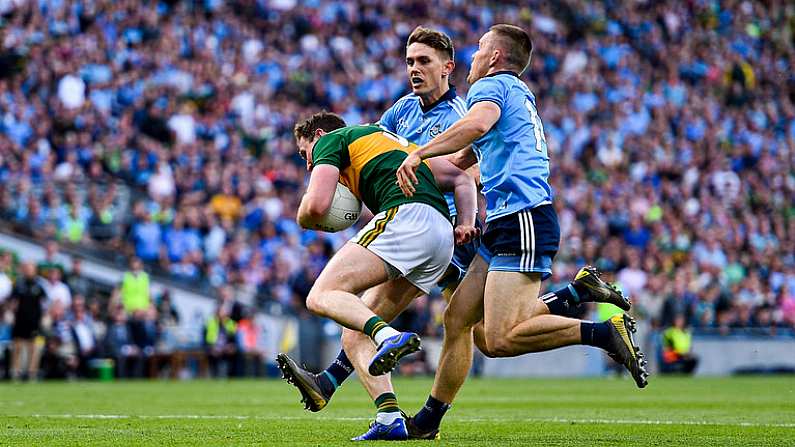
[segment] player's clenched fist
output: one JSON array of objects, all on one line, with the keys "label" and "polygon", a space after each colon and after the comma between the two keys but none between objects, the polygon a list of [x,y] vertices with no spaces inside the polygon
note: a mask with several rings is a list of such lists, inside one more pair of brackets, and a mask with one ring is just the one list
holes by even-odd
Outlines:
[{"label": "player's clenched fist", "polygon": [[455,240],[455,245],[463,245],[468,243],[480,235],[480,229],[473,225],[457,225],[454,230]]},{"label": "player's clenched fist", "polygon": [[416,171],[419,167],[422,161],[420,157],[414,153],[410,153],[397,170],[397,183],[405,196],[412,197],[415,191],[415,185],[419,183],[416,175]]}]

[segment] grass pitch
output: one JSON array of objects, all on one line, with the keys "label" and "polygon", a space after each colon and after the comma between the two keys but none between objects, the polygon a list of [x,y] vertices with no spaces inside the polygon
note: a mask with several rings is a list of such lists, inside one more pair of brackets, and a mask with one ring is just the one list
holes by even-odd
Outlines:
[{"label": "grass pitch", "polygon": [[[754,377],[705,379],[653,377],[647,390],[637,390],[629,380],[593,379],[542,380],[469,380],[443,424],[441,442],[415,441],[399,445],[578,446],[795,446],[795,377]],[[349,381],[321,413],[307,413],[299,403],[298,390],[278,380],[226,381],[0,384],[0,446],[111,445],[118,446],[165,445],[295,445],[316,446],[351,445],[348,439],[365,431],[375,409],[357,381]],[[421,406],[431,386],[430,379],[403,379],[395,381],[400,406],[412,414]]]}]

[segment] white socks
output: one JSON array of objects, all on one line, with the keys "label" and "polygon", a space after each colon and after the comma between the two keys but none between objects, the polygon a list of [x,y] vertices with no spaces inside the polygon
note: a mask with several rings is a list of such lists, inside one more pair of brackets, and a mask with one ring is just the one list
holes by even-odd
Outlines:
[{"label": "white socks", "polygon": [[393,423],[397,420],[402,418],[401,412],[378,412],[376,415],[376,422],[385,425],[389,425]]},{"label": "white socks", "polygon": [[377,346],[380,346],[383,341],[393,336],[401,334],[399,332],[390,326],[387,326],[377,332],[373,337],[375,341]]}]

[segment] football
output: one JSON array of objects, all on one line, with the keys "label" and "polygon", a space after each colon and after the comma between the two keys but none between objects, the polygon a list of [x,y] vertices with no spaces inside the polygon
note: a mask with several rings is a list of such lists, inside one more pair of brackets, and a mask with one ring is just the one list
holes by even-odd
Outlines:
[{"label": "football", "polygon": [[342,183],[338,183],[330,209],[322,221],[315,225],[315,229],[327,232],[335,232],[343,230],[354,224],[359,219],[362,205],[360,200]]}]

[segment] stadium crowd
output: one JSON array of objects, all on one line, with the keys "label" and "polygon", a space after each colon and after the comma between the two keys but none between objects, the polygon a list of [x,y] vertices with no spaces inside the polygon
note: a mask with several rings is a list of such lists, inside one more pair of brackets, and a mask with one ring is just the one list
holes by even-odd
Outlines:
[{"label": "stadium crowd", "polygon": [[[180,316],[168,289],[157,295],[153,295],[149,277],[140,259],[133,258],[120,283],[108,289],[88,278],[83,271],[83,259],[73,257],[68,269],[62,262],[57,242],[48,241],[44,259],[37,263],[21,260],[17,254],[9,251],[0,252],[0,378],[56,379],[96,376],[103,367],[119,377],[154,377],[170,374],[172,378],[189,374],[220,376],[264,375],[262,329],[250,307],[237,300],[230,285],[219,287],[214,312],[198,324],[194,335],[180,327]],[[189,359],[195,364],[186,365]]]},{"label": "stadium crowd", "polygon": [[[349,123],[374,122],[392,102],[408,91],[403,53],[406,37],[417,24],[438,27],[454,38],[457,66],[453,81],[462,96],[466,91],[465,75],[479,35],[493,23],[516,23],[531,31],[535,48],[533,62],[525,78],[536,94],[548,142],[563,239],[551,283],[565,283],[585,262],[597,265],[634,298],[636,312],[659,327],[669,327],[680,314],[693,327],[722,331],[754,327],[768,334],[782,327],[795,328],[795,73],[795,6],[784,2],[636,2],[567,0],[552,8],[548,2],[377,1],[259,0],[184,2],[23,0],[1,2],[0,157],[0,208],[6,221],[42,240],[53,239],[139,257],[152,270],[192,285],[235,285],[263,304],[274,302],[300,313],[307,290],[331,255],[355,230],[334,234],[301,232],[293,220],[305,179],[304,163],[295,152],[291,129],[298,118],[323,108],[341,114]],[[406,323],[438,334],[442,304],[438,296],[416,302]]]}]

